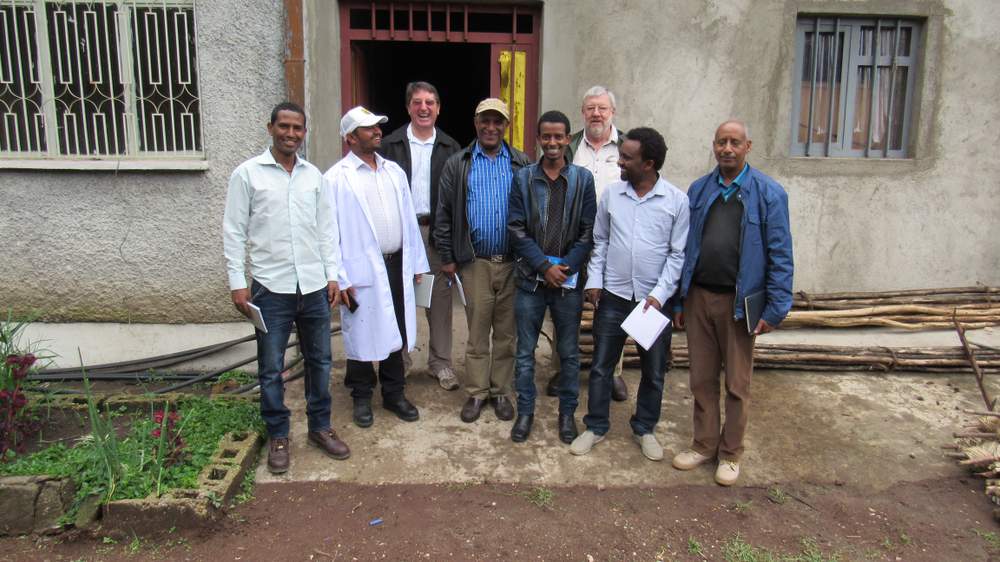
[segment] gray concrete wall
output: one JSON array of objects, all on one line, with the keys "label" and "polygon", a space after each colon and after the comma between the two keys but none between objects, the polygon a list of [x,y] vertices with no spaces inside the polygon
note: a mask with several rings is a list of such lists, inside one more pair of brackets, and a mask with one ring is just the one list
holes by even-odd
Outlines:
[{"label": "gray concrete wall", "polygon": [[265,128],[271,107],[283,98],[283,10],[281,0],[233,0],[197,3],[197,38],[207,172],[0,172],[0,246],[0,312],[10,308],[19,314],[37,310],[48,320],[147,322],[205,322],[238,318],[230,305],[222,251],[221,222],[228,176],[240,162],[262,152],[269,142]]},{"label": "gray concrete wall", "polygon": [[[993,93],[1000,91],[1000,38],[989,18],[997,4],[992,0],[945,0],[941,1],[859,0],[549,0],[544,9],[542,83],[542,109],[563,108],[580,126],[580,95],[592,84],[605,84],[619,95],[618,123],[625,128],[647,124],[661,130],[670,146],[663,174],[682,189],[714,166],[710,145],[716,124],[730,117],[744,118],[751,126],[754,142],[750,162],[778,179],[789,191],[796,260],[795,289],[818,291],[937,287],[1000,282],[1000,199],[995,197],[1000,160],[987,156],[996,142],[1000,108]],[[790,140],[795,21],[798,13],[909,15],[926,18],[914,121],[912,158],[904,161],[790,158]]]}]

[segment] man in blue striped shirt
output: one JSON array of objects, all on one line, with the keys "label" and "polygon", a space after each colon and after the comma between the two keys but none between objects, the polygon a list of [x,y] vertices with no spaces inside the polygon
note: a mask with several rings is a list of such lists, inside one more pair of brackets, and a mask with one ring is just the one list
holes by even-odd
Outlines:
[{"label": "man in blue striped shirt", "polygon": [[466,313],[469,331],[466,355],[465,387],[469,397],[461,410],[461,419],[469,424],[478,418],[487,401],[491,402],[498,419],[513,420],[514,320],[514,294],[513,261],[508,245],[507,227],[508,199],[514,172],[528,163],[528,157],[502,140],[510,119],[506,103],[496,98],[488,98],[477,106],[474,119],[477,138],[471,145],[448,159],[442,172],[435,223],[435,242],[441,258],[441,271],[450,277],[460,276],[467,304]]}]

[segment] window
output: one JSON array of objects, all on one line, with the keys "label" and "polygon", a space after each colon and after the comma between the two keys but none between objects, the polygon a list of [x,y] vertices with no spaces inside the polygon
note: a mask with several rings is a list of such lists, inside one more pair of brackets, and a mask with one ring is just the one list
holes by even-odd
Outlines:
[{"label": "window", "polygon": [[0,0],[0,158],[102,158],[201,157],[203,151],[195,42],[194,0],[114,0],[96,1]]},{"label": "window", "polygon": [[792,154],[796,156],[884,158],[906,158],[918,61],[921,25],[919,21],[893,18],[860,19],[859,18],[799,17],[796,32],[795,94],[793,98]]}]

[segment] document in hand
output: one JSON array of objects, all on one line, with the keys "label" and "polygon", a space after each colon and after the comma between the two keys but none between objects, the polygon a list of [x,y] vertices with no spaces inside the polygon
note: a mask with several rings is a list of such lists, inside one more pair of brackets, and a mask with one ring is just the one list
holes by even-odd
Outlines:
[{"label": "document in hand", "polygon": [[462,305],[467,307],[467,303],[466,298],[464,293],[464,289],[459,275],[456,273],[454,277],[455,285],[457,289]]},{"label": "document in hand", "polygon": [[744,308],[747,329],[749,334],[753,334],[755,329],[762,316],[766,302],[766,295],[765,291],[759,291],[745,297],[745,310]]},{"label": "document in hand", "polygon": [[261,331],[266,334],[268,331],[260,309],[260,308],[252,303],[247,303],[251,313],[249,319],[254,326]]},{"label": "document in hand", "polygon": [[620,327],[646,351],[650,348],[666,327],[670,324],[670,320],[657,309],[650,307],[644,311],[645,301],[641,301],[626,318]]},{"label": "document in hand", "polygon": [[[574,273],[568,276],[566,280],[561,284],[562,288],[571,289],[575,289],[577,286],[577,282],[579,277],[579,273]],[[545,256],[549,262],[555,265],[564,265],[566,261],[562,258],[553,256]],[[545,276],[542,274],[536,274],[536,280],[544,284],[545,282]]]},{"label": "document in hand", "polygon": [[435,279],[433,275],[425,273],[421,277],[421,283],[414,283],[414,298],[416,306],[427,308],[430,308],[432,299],[432,290]]}]

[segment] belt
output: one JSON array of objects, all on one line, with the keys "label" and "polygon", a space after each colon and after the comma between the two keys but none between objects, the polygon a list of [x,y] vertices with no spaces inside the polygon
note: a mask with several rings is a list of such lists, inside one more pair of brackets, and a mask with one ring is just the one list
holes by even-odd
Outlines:
[{"label": "belt", "polygon": [[492,263],[503,263],[508,262],[513,260],[512,256],[508,254],[502,254],[498,255],[477,255],[476,258],[488,261]]},{"label": "belt", "polygon": [[391,262],[398,259],[402,258],[402,249],[395,252],[388,254],[382,254],[383,260],[386,262]]},{"label": "belt", "polygon": [[431,217],[428,213],[427,215],[421,215],[417,216],[417,222],[419,226],[427,226],[431,224]]}]

